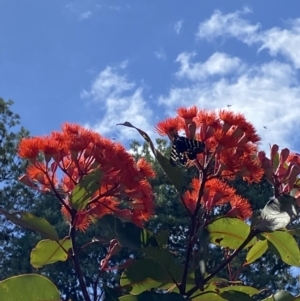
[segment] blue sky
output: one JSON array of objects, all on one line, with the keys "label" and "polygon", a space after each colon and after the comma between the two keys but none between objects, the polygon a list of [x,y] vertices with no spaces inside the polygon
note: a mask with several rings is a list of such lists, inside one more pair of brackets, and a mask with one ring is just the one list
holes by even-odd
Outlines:
[{"label": "blue sky", "polygon": [[0,97],[15,100],[14,111],[21,115],[23,125],[34,135],[46,134],[57,129],[66,121],[79,123],[91,127],[104,135],[125,142],[138,137],[134,130],[114,126],[118,123],[128,121],[145,130],[153,137],[157,136],[154,131],[154,125],[163,118],[172,115],[179,106],[195,104],[202,108],[213,109],[226,108],[229,103],[232,110],[243,113],[254,123],[263,139],[262,149],[270,143],[277,143],[282,147],[300,148],[299,126],[300,122],[300,0],[280,1],[262,0],[242,1],[175,1],[77,0],[73,1],[51,0],[0,0]]}]

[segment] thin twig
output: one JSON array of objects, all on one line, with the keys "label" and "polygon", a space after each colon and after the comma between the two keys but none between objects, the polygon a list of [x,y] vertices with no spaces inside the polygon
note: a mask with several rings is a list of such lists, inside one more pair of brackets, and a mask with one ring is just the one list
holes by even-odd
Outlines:
[{"label": "thin twig", "polygon": [[[249,234],[248,236],[242,244],[225,260],[209,275],[203,280],[203,284],[205,284],[211,279],[225,267],[232,261],[255,236],[256,235],[258,234],[259,230],[253,229],[252,229]],[[186,293],[187,296],[189,297],[195,293],[198,289],[199,288],[195,286]]]},{"label": "thin twig", "polygon": [[72,215],[72,221],[69,234],[72,242],[72,259],[74,264],[75,272],[79,282],[83,295],[85,301],[91,301],[91,300],[88,293],[84,279],[80,265],[78,255],[78,249],[76,245],[75,234],[76,236],[76,231],[74,223],[74,221],[77,211],[73,209],[72,212],[71,217]]}]

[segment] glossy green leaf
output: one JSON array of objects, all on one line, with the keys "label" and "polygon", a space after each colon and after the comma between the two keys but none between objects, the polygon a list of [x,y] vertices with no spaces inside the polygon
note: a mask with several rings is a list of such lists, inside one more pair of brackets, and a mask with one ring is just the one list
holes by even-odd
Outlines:
[{"label": "glossy green leaf", "polygon": [[222,298],[218,293],[214,292],[205,292],[203,293],[198,293],[194,295],[195,296],[190,299],[193,301],[223,301],[227,299]]},{"label": "glossy green leaf", "polygon": [[123,272],[121,276],[120,283],[122,287],[129,285],[133,287],[130,293],[132,294],[137,295],[149,289],[162,287],[166,288],[166,285],[170,287],[174,284],[173,279],[169,272],[157,261],[153,259],[148,258],[146,259],[138,260],[133,263]]},{"label": "glossy green leaf", "polygon": [[253,300],[249,295],[238,291],[233,290],[229,290],[220,294],[220,296],[226,300],[233,301],[253,301]]},{"label": "glossy green leaf", "polygon": [[[206,229],[208,230],[209,234],[210,242],[214,244],[233,249],[237,249],[245,240],[248,236],[250,232],[250,227],[244,222],[236,218],[219,218],[208,225]],[[247,244],[246,248],[251,246],[256,243],[257,239],[254,238]]]},{"label": "glossy green leaf", "polygon": [[83,177],[80,182],[76,185],[71,194],[70,199],[70,204],[74,209],[79,210],[85,208],[87,204],[90,199],[99,188],[101,186],[101,182],[103,174],[101,170],[99,169],[95,169],[95,170]]},{"label": "glossy green leaf", "polygon": [[0,282],[0,300],[11,301],[48,301],[61,301],[59,292],[55,286],[50,280],[43,276],[34,274],[26,274],[24,275],[14,276],[10,278],[4,280]]},{"label": "glossy green leaf", "polygon": [[37,232],[44,236],[44,237],[49,239],[58,241],[59,239],[58,235],[55,229],[46,219],[39,217],[36,216],[28,212],[18,212],[10,213],[0,208],[0,214],[2,214],[6,216],[10,221],[17,225]]},{"label": "glossy green leaf", "polygon": [[247,254],[246,259],[246,263],[245,261],[244,266],[250,264],[259,258],[267,251],[268,247],[268,242],[265,238],[265,240],[258,240],[251,248]]},{"label": "glossy green leaf", "polygon": [[300,229],[298,228],[299,229],[294,229],[286,231],[287,232],[294,236],[300,237]]},{"label": "glossy green leaf", "polygon": [[169,235],[169,231],[167,230],[162,230],[164,231],[160,231],[160,233],[156,235],[155,234],[155,238],[158,244],[159,248],[166,248],[168,241]]},{"label": "glossy green leaf", "polygon": [[188,301],[184,297],[180,295],[175,293],[171,293],[161,294],[153,292],[144,292],[144,293],[134,296],[136,295],[126,295],[119,298],[120,301]]},{"label": "glossy green leaf", "polygon": [[268,298],[261,300],[264,301],[294,301],[298,299],[294,297],[293,295],[286,291],[280,291],[275,294],[268,297]]},{"label": "glossy green leaf", "polygon": [[162,168],[174,186],[180,195],[182,191],[186,190],[185,178],[182,172],[178,168],[174,168],[170,163],[168,159],[164,156],[157,150],[155,148],[153,143],[147,133],[134,126],[130,123],[126,122],[122,124],[117,124],[119,125],[123,125],[128,127],[135,128],[145,140],[149,145],[154,155],[160,164]]},{"label": "glossy green leaf", "polygon": [[118,301],[120,296],[120,292],[114,289],[107,286],[108,285],[103,285],[104,293],[105,291],[105,296],[104,301]]},{"label": "glossy green leaf", "polygon": [[300,253],[298,245],[294,238],[290,233],[282,231],[276,231],[274,232],[268,233],[264,233],[262,234],[276,249],[282,260],[283,261],[288,264],[292,266],[300,266]]},{"label": "glossy green leaf", "polygon": [[230,286],[222,288],[219,289],[220,293],[222,293],[226,291],[234,291],[243,293],[247,295],[252,296],[260,293],[261,292],[257,289],[253,287],[240,285],[233,285],[235,286]]},{"label": "glossy green leaf", "polygon": [[105,224],[109,227],[112,237],[117,238],[121,245],[133,249],[137,249],[144,248],[150,246],[158,248],[158,243],[153,233],[143,228],[141,228],[132,223],[128,222],[123,222],[118,218],[111,215],[107,215],[102,219]]},{"label": "glossy green leaf", "polygon": [[66,261],[68,257],[67,251],[72,247],[71,240],[69,239],[61,239],[60,241],[59,239],[59,244],[55,241],[48,240],[44,240],[40,241],[32,251],[30,257],[30,261],[33,267],[35,268],[39,268],[45,265],[54,263],[58,261]]}]

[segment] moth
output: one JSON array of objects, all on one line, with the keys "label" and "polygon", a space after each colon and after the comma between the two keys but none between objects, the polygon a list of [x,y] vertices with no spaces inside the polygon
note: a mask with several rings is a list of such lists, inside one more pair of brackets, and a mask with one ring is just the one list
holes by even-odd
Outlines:
[{"label": "moth", "polygon": [[205,144],[203,142],[193,139],[189,139],[185,137],[180,136],[176,136],[173,140],[172,142],[172,146],[170,156],[170,161],[171,165],[175,167],[176,165],[180,164],[184,165],[186,164],[188,160],[193,160],[197,158],[197,154],[199,154],[203,152],[205,148]]}]

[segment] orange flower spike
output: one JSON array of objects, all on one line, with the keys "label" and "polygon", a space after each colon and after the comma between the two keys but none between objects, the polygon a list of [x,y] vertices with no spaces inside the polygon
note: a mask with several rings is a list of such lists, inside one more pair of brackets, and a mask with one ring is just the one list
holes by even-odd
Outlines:
[{"label": "orange flower spike", "polygon": [[177,109],[177,112],[178,116],[184,119],[185,125],[184,127],[186,136],[188,138],[193,139],[195,135],[196,129],[196,125],[194,121],[193,123],[193,118],[196,117],[198,110],[196,106],[193,106],[189,108],[180,107],[182,108]]},{"label": "orange flower spike", "polygon": [[[253,154],[251,153],[247,153],[240,158],[241,165],[235,170],[237,175],[243,177],[244,180],[246,180],[251,183],[252,182],[259,182],[264,174],[264,170],[261,167],[261,165],[258,159],[253,159]],[[272,174],[272,169],[271,172]]]},{"label": "orange flower spike", "polygon": [[174,117],[176,118],[168,118],[163,121],[159,122],[156,127],[156,131],[162,136],[168,136],[172,139],[176,134],[177,136],[179,129],[180,131],[180,126],[181,126],[179,117]]},{"label": "orange flower spike", "polygon": [[29,138],[23,138],[20,142],[18,148],[18,154],[21,158],[28,159],[33,162],[35,162],[40,150],[40,146],[41,138],[39,137],[31,137]]},{"label": "orange flower spike", "polygon": [[187,130],[186,132],[187,138],[192,139],[194,139],[196,134],[197,127],[195,122],[191,122],[193,123],[188,124]]},{"label": "orange flower spike", "polygon": [[205,141],[214,135],[215,131],[219,129],[221,127],[217,114],[213,111],[199,110],[195,119],[196,124],[199,128],[200,126],[200,139],[201,141]]},{"label": "orange flower spike", "polygon": [[48,136],[41,139],[40,144],[40,148],[44,155],[47,164],[50,161],[53,156],[59,153],[61,147],[59,141],[54,139],[50,136]]},{"label": "orange flower spike", "polygon": [[245,220],[251,217],[253,213],[251,206],[248,201],[248,200],[238,195],[235,195],[231,198],[230,203],[231,207],[234,208],[235,208],[239,209],[234,212],[239,212],[239,217]]},{"label": "orange flower spike", "polygon": [[33,183],[32,184],[32,179],[27,175],[22,175],[22,176],[18,178],[18,182],[19,181],[23,184],[31,188],[35,189],[35,187]]},{"label": "orange flower spike", "polygon": [[75,124],[66,123],[62,125],[63,136],[64,135],[68,149],[72,152],[73,152],[74,159],[76,159],[76,154],[81,151],[85,150],[89,145],[92,142],[94,142],[95,136],[91,131],[84,128],[79,125]]},{"label": "orange flower spike", "polygon": [[196,206],[196,202],[197,196],[194,195],[196,194],[188,190],[184,193],[183,197],[183,201],[186,207],[190,212],[192,214],[194,213]]},{"label": "orange flower spike", "polygon": [[29,165],[26,170],[28,176],[32,179],[38,181],[43,178],[45,173],[46,173],[46,166],[44,164],[40,163],[37,165]]},{"label": "orange flower spike", "polygon": [[200,188],[200,184],[201,184],[199,179],[197,178],[193,178],[191,182],[191,186],[194,190],[198,191]]},{"label": "orange flower spike", "polygon": [[246,138],[253,143],[256,143],[260,141],[261,140],[260,136],[256,133],[256,130],[254,126],[249,122],[245,120],[244,122],[238,125],[243,131],[245,134],[245,138]]},{"label": "orange flower spike", "polygon": [[148,178],[153,178],[157,175],[156,174],[152,168],[151,164],[148,162],[143,158],[139,159],[136,165],[137,165],[138,170],[143,177]]},{"label": "orange flower spike", "polygon": [[244,115],[239,114],[238,117],[234,112],[226,110],[220,110],[219,113],[219,117],[223,122],[222,128],[222,132],[225,133],[230,129],[232,125],[236,125],[239,123],[238,120],[239,118],[239,121],[245,120],[243,116]]},{"label": "orange flower spike", "polygon": [[178,109],[177,110],[177,114],[187,122],[187,124],[191,123],[193,119],[197,115],[198,111],[197,107],[195,105],[189,108],[186,108],[182,107]]},{"label": "orange flower spike", "polygon": [[90,215],[85,211],[78,211],[75,220],[75,225],[76,229],[82,232],[85,232],[91,223],[92,221]]},{"label": "orange flower spike", "polygon": [[237,140],[233,137],[232,132],[232,130],[227,131],[226,133],[223,133],[222,130],[217,130],[214,135],[214,137],[217,143],[217,153],[221,153],[219,152],[223,151],[223,147],[231,148],[237,146]]}]

